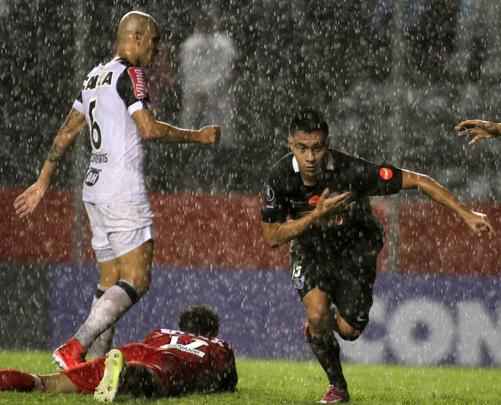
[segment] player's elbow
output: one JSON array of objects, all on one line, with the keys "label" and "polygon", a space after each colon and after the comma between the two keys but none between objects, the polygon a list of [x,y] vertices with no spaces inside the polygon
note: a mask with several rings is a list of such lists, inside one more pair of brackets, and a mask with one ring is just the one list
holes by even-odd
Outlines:
[{"label": "player's elbow", "polygon": [[135,112],[132,117],[136,124],[139,136],[144,140],[155,139],[159,138],[161,135],[161,131],[158,125],[157,126],[157,121],[153,115],[150,111],[145,109],[142,109]]},{"label": "player's elbow", "polygon": [[150,140],[157,139],[161,137],[161,134],[156,125],[146,125],[146,126],[138,128],[138,130],[140,137],[144,140]]},{"label": "player's elbow", "polygon": [[264,236],[265,241],[270,247],[274,248],[280,246],[281,242],[277,239],[270,237],[268,237]]}]

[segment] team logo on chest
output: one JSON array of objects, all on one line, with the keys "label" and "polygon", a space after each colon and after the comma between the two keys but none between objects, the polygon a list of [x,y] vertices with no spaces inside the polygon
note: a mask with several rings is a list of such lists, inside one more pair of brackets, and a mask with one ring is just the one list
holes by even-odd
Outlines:
[{"label": "team logo on chest", "polygon": [[320,199],[320,196],[318,195],[313,195],[308,199],[308,203],[311,207],[315,207],[318,203]]}]

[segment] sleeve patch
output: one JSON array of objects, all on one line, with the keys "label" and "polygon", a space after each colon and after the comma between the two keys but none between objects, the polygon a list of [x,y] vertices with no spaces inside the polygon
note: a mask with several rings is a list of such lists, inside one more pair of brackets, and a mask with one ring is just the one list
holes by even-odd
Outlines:
[{"label": "sleeve patch", "polygon": [[378,173],[381,180],[385,181],[389,181],[394,177],[394,173],[392,168],[386,167],[381,167]]},{"label": "sleeve patch", "polygon": [[142,100],[147,98],[147,86],[145,74],[143,69],[136,67],[129,67],[127,71],[132,83],[134,95],[138,100]]}]

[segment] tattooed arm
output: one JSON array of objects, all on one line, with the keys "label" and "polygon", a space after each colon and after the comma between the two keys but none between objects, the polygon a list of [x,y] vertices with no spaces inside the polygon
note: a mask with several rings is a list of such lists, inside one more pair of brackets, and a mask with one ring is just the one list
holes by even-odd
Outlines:
[{"label": "tattooed arm", "polygon": [[72,145],[81,130],[85,125],[85,115],[72,108],[67,116],[62,126],[58,131],[36,182],[29,187],[21,194],[17,197],[14,203],[14,207],[18,216],[22,218],[32,213],[43,197],[49,186],[52,177],[57,168],[57,164],[68,147]]}]

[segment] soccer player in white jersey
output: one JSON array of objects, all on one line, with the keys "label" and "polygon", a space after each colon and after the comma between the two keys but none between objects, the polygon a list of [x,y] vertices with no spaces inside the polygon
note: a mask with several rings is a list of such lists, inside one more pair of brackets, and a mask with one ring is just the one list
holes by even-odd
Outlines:
[{"label": "soccer player in white jersey", "polygon": [[71,339],[57,349],[52,356],[64,370],[82,363],[92,345],[96,355],[103,355],[111,344],[114,323],[149,289],[153,251],[152,214],[145,187],[143,173],[143,150],[142,141],[156,139],[168,142],[189,142],[207,144],[217,143],[221,129],[217,126],[208,126],[199,130],[181,129],[155,119],[148,106],[148,88],[143,68],[153,62],[157,51],[160,34],[158,25],[152,16],[138,11],[132,11],[123,16],[118,26],[115,56],[109,63],[93,68],[85,80],[80,94],[62,126],[58,131],[36,182],[16,198],[14,205],[17,215],[22,218],[32,213],[40,202],[47,190],[58,163],[67,148],[73,143],[86,123],[89,127],[92,152],[83,187],[83,199],[92,230],[92,245],[100,270],[99,285],[88,317]]}]

